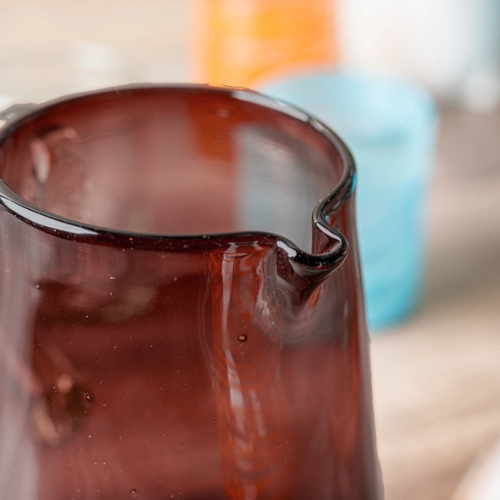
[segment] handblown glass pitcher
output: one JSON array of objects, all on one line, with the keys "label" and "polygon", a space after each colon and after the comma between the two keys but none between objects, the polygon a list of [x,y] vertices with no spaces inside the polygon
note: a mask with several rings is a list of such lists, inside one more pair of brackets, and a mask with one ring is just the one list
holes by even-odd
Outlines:
[{"label": "handblown glass pitcher", "polygon": [[141,86],[120,88],[65,98],[23,112],[5,123],[0,142],[0,500],[272,500],[379,500],[379,477],[374,438],[368,351],[353,212],[354,168],[351,156],[335,134],[300,111],[251,92],[198,86],[176,87]]}]

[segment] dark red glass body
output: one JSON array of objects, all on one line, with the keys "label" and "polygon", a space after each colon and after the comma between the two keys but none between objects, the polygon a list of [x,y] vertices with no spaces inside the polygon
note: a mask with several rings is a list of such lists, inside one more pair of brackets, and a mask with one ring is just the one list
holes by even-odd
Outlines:
[{"label": "dark red glass body", "polygon": [[350,156],[336,136],[302,113],[249,92],[199,87],[149,87],[118,89],[65,99],[36,109],[6,125],[2,133],[0,159],[0,500],[159,500],[177,498],[188,500],[379,500],[379,471],[375,452],[367,338],[362,300],[353,209],[354,170]]}]

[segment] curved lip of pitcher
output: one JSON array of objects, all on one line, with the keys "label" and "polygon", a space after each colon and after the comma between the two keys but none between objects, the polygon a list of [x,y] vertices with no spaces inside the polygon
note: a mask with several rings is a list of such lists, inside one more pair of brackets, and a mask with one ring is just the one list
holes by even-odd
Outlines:
[{"label": "curved lip of pitcher", "polygon": [[252,240],[256,242],[266,239],[274,240],[279,248],[285,251],[291,260],[315,269],[327,269],[340,263],[347,256],[349,245],[346,237],[327,222],[327,216],[339,209],[354,190],[356,179],[355,163],[351,152],[339,136],[326,125],[298,107],[243,87],[223,86],[204,84],[171,84],[136,83],[126,85],[71,94],[38,104],[19,105],[20,111],[0,129],[0,144],[28,118],[60,104],[92,95],[132,90],[164,89],[194,91],[204,90],[212,92],[229,94],[234,98],[272,109],[288,115],[309,125],[326,138],[338,152],[344,167],[341,177],[335,186],[318,202],[313,211],[312,216],[316,228],[337,243],[331,251],[321,254],[313,254],[302,250],[289,239],[276,233],[255,230],[200,234],[179,234],[135,232],[94,225],[63,217],[45,210],[26,200],[13,191],[0,179],[0,202],[10,213],[31,226],[58,237],[75,241],[84,241],[91,238],[93,244],[148,250],[161,248],[173,250],[173,242],[182,242],[185,249],[203,242],[205,249],[211,239],[214,243],[214,247],[220,247],[220,240],[224,241],[229,245],[234,244],[236,239]]}]

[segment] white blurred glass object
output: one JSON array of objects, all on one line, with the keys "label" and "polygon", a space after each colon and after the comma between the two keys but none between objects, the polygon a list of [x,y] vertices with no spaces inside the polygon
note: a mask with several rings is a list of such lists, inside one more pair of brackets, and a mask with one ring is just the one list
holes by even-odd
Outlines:
[{"label": "white blurred glass object", "polygon": [[454,497],[453,500],[498,500],[500,497],[500,439],[495,444],[489,451],[489,453],[482,453],[474,463],[466,475]]},{"label": "white blurred glass object", "polygon": [[109,45],[87,41],[74,41],[74,42],[49,45],[19,47],[0,52],[0,110],[15,102],[43,102],[67,94],[130,83],[143,79],[146,70],[142,63],[126,57]]},{"label": "white blurred glass object", "polygon": [[458,101],[473,111],[486,111],[496,106],[500,100],[500,0],[339,0],[339,33],[343,63],[353,67],[375,70],[391,70],[416,78],[429,87],[439,97],[446,100]]}]

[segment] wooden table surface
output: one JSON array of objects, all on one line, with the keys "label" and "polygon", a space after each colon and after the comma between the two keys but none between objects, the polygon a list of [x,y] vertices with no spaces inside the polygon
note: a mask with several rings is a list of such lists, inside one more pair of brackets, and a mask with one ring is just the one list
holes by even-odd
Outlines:
[{"label": "wooden table surface", "polygon": [[[380,458],[382,464],[386,489],[386,500],[451,500],[466,472],[477,455],[500,436],[500,113],[474,116],[458,110],[444,109],[442,115],[442,126],[436,172],[429,201],[428,268],[426,285],[420,310],[407,322],[376,337],[372,343],[373,380]],[[85,39],[111,44],[129,55],[150,61],[152,70],[144,79],[189,81],[187,31],[187,0],[150,0],[146,3],[117,0],[73,0],[67,3],[56,0],[3,0],[0,53],[9,53],[19,45]]]}]

